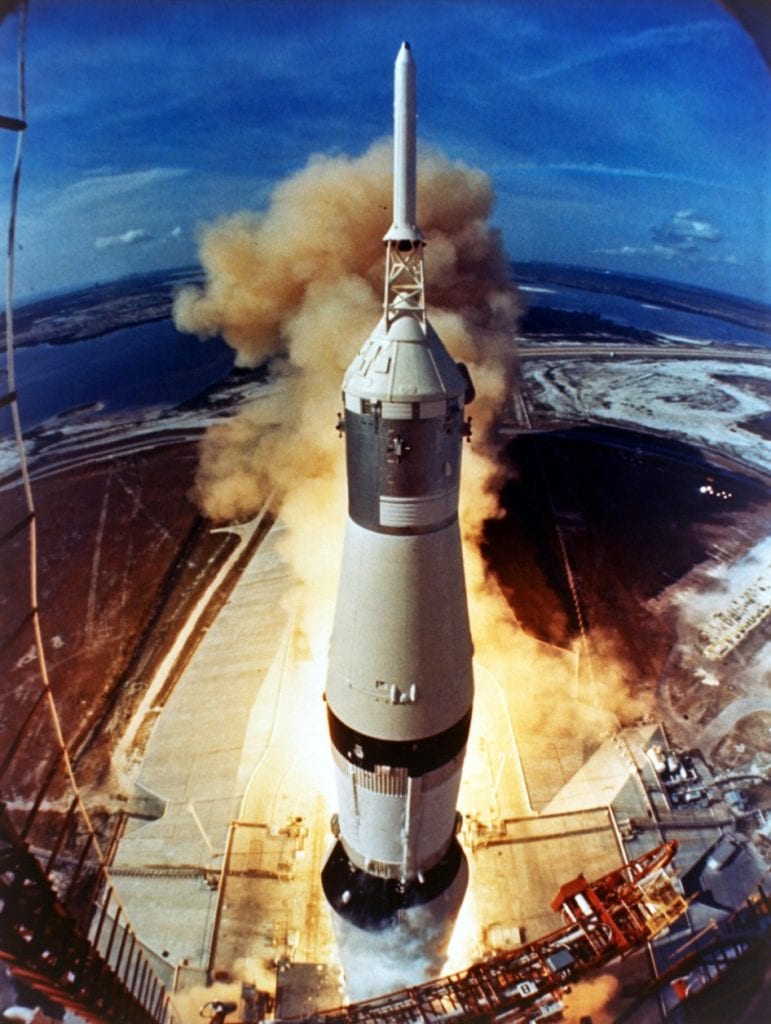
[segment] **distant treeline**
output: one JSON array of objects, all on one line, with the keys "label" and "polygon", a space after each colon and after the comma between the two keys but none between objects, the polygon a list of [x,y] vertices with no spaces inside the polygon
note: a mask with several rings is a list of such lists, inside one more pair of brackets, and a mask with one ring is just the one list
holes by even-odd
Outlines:
[{"label": "distant treeline", "polygon": [[560,337],[581,338],[591,337],[592,341],[631,341],[644,344],[653,344],[660,340],[655,333],[626,325],[622,325],[593,313],[577,311],[556,310],[549,307],[535,306],[528,309],[519,322],[519,330],[522,335],[528,337],[538,337],[559,335]]}]

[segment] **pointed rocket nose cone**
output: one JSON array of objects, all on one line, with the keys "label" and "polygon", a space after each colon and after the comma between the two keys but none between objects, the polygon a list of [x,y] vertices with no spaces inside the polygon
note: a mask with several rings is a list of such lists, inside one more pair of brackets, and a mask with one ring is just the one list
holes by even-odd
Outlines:
[{"label": "pointed rocket nose cone", "polygon": [[403,41],[397,55],[397,60],[408,61],[412,61],[412,56],[410,44],[406,41]]}]

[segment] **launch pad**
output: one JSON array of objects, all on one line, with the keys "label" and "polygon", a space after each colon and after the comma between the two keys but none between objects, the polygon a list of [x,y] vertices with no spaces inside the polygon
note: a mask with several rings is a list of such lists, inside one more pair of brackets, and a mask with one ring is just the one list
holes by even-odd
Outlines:
[{"label": "launch pad", "polygon": [[[282,601],[292,606],[292,583],[276,547],[282,534],[280,519],[266,535],[219,617],[211,625],[176,686],[147,747],[138,780],[138,793],[154,791],[159,819],[131,818],[114,857],[113,876],[128,915],[170,990],[184,1000],[187,993],[239,996],[243,982],[272,995],[277,1016],[296,1016],[339,1005],[345,995],[328,909],[321,890],[320,870],[332,842],[328,823],[333,805],[322,702],[323,672],[313,667]],[[577,766],[566,786],[555,774],[548,735],[537,745],[516,734],[515,688],[478,666],[475,711],[459,804],[464,822],[460,838],[470,864],[470,884],[443,971],[459,970],[483,955],[510,948],[554,930],[561,920],[548,903],[563,882],[582,872],[591,877],[610,871],[662,839],[676,837],[682,846],[677,866],[686,870],[718,840],[727,811],[724,805],[674,811],[647,751],[667,745],[662,729],[654,724],[628,729],[599,743],[590,758],[568,736],[557,736],[562,764]],[[238,720],[223,711],[223,684],[232,666],[241,690],[251,683],[253,704],[246,719],[242,756],[236,757]],[[415,946],[404,977],[373,978],[371,957],[362,948],[362,972],[370,987],[362,995],[391,991],[415,982]],[[252,647],[263,652],[261,668],[246,668],[230,639],[248,628]],[[219,726],[202,731],[193,709],[219,708]],[[635,958],[622,969],[636,976],[648,976],[648,964]]]}]

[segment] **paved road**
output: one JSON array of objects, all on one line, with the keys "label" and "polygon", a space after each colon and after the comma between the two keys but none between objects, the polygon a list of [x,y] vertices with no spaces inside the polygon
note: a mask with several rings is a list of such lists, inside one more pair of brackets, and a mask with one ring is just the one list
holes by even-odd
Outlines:
[{"label": "paved road", "polygon": [[725,708],[716,718],[711,721],[698,738],[695,745],[708,757],[716,743],[735,726],[738,721],[747,715],[763,711],[771,713],[771,695],[764,695],[737,699]]}]

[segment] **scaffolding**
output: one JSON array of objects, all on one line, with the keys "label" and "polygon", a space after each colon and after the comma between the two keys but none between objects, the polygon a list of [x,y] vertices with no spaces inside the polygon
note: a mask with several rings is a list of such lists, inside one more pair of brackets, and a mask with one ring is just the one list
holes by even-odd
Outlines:
[{"label": "scaffolding", "polygon": [[562,886],[552,902],[552,908],[561,912],[566,925],[549,935],[511,951],[480,961],[463,971],[395,993],[299,1019],[311,1024],[416,1024],[437,1024],[441,1021],[463,1022],[504,1020],[511,1024],[547,1019],[560,1005],[553,996],[586,972],[641,947],[677,920],[687,910],[687,903],[667,870],[677,850],[676,840],[661,845],[590,884],[582,875]]}]

